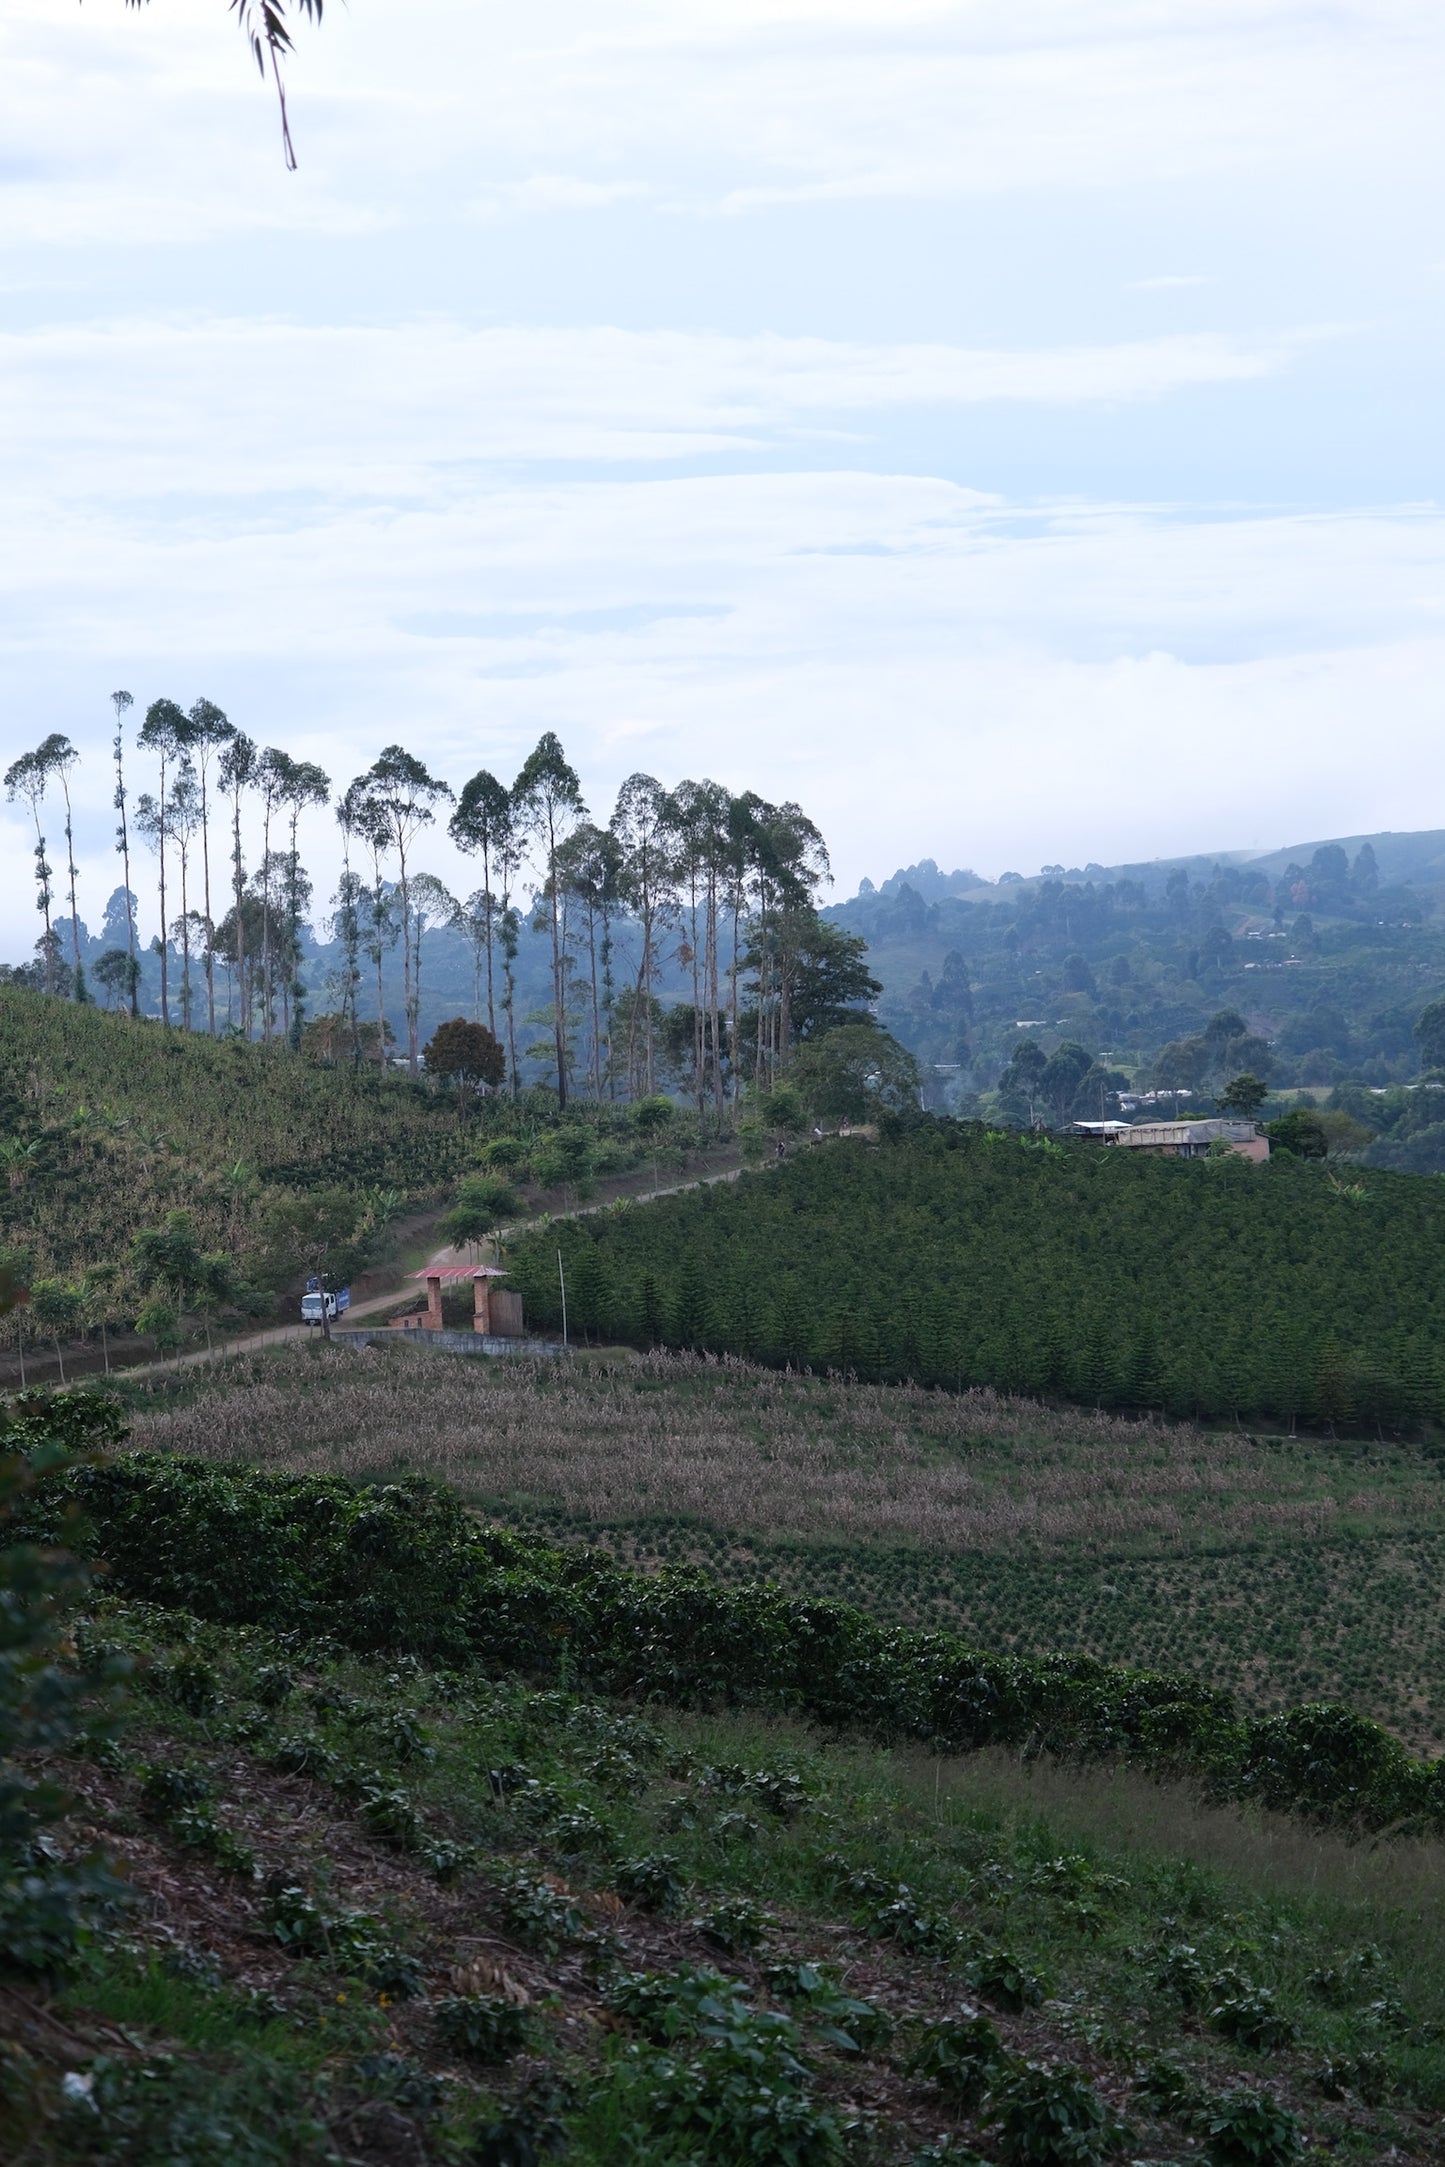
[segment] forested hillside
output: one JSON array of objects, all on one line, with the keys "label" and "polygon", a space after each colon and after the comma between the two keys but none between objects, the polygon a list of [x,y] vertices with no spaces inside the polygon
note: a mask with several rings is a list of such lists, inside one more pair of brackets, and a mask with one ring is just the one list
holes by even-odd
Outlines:
[{"label": "forested hillside", "polygon": [[1440,1326],[1445,1308],[1445,1192],[1438,1183],[1366,1171],[1350,1177],[1282,1155],[1259,1167],[1234,1158],[1182,1162],[941,1121],[878,1146],[842,1137],[729,1187],[621,1209],[517,1245],[510,1264],[535,1319],[557,1317],[557,1242],[569,1264],[569,1316],[575,1327],[652,1343],[731,1350],[772,1360],[952,1386],[972,1382],[1101,1404],[1277,1422],[1410,1424],[1445,1415]]},{"label": "forested hillside", "polygon": [[[1432,1172],[1445,1165],[1445,1133],[1438,1104],[1415,1104],[1407,1087],[1440,1062],[1440,1046],[1415,1034],[1419,1015],[1445,989],[1445,925],[1437,924],[1445,836],[1359,837],[1251,859],[1187,860],[1121,867],[1051,868],[1026,881],[1013,874],[989,884],[966,872],[943,875],[928,861],[829,909],[830,920],[868,941],[870,966],[884,985],[879,1018],[925,1064],[930,1103],[967,1112],[999,1087],[1021,1035],[1050,1053],[1063,1044],[1085,1056],[1023,1118],[1099,1118],[1119,1090],[1178,1092],[1208,1102],[1232,1075],[1248,1069],[1278,1090],[1308,1087],[1346,1111],[1358,1130],[1344,1142],[1375,1164]],[[1020,1108],[989,1101],[988,1111],[1019,1119]]]}]

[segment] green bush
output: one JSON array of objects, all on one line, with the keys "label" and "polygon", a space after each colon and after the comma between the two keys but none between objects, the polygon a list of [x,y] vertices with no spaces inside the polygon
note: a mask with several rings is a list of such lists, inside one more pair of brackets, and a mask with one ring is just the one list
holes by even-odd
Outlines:
[{"label": "green bush", "polygon": [[528,2010],[498,1997],[471,1995],[445,1998],[436,2004],[433,2013],[437,2034],[446,2046],[474,2062],[486,2065],[500,2064],[515,2055],[531,2042],[535,2026]]},{"label": "green bush", "polygon": [[1029,2008],[1040,2006],[1047,1996],[1049,1987],[1047,1979],[1031,1970],[1004,1949],[990,1949],[971,1959],[966,1967],[966,1975],[971,1985],[996,2006],[1010,2013],[1019,2014]]},{"label": "green bush", "polygon": [[991,2018],[974,2013],[966,2013],[928,2026],[908,2063],[910,2072],[935,2082],[951,2104],[964,2112],[975,2113],[997,2082],[1009,2071],[1013,2060]]},{"label": "green bush", "polygon": [[1262,2053],[1269,2053],[1294,2044],[1299,2028],[1279,2008],[1271,1991],[1264,1987],[1254,1987],[1228,1996],[1209,2011],[1208,2022],[1213,2030],[1239,2044]]},{"label": "green bush", "polygon": [[1212,2167],[1288,2167],[1304,2147],[1294,2114],[1268,2094],[1240,2088],[1222,2096],[1203,2120],[1206,2153]]},{"label": "green bush", "polygon": [[1105,2103],[1091,2084],[1076,2070],[1026,2060],[1016,2066],[994,2095],[992,2118],[997,2130],[999,2156],[1004,2162],[1035,2167],[1089,2167],[1119,2147],[1121,2134]]}]

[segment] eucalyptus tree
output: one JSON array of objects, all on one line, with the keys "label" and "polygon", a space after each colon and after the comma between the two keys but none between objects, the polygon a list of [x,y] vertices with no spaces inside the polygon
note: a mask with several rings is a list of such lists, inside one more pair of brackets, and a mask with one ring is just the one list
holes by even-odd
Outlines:
[{"label": "eucalyptus tree", "polygon": [[250,1035],[246,972],[245,918],[245,867],[242,841],[241,808],[244,795],[255,783],[260,759],[253,739],[237,730],[225,743],[218,769],[218,786],[229,794],[231,801],[232,855],[232,882],[236,964],[235,974],[240,996],[240,1026],[244,1039]]},{"label": "eucalyptus tree", "polygon": [[234,739],[237,733],[222,710],[212,701],[201,697],[192,706],[188,714],[199,782],[200,806],[200,827],[203,863],[203,910],[207,929],[206,954],[206,973],[209,1035],[214,1036],[216,1027],[214,985],[214,939],[209,866],[209,810],[208,797],[209,767],[212,756]]},{"label": "eucalyptus tree", "polygon": [[182,954],[181,1006],[183,1030],[192,1029],[191,936],[193,928],[193,915],[189,902],[189,869],[192,844],[200,824],[200,790],[195,766],[188,750],[178,765],[172,785],[168,824],[179,862],[181,901],[180,915],[171,929],[172,936],[180,941]]},{"label": "eucalyptus tree", "polygon": [[87,998],[80,949],[77,904],[77,878],[73,842],[73,811],[69,786],[70,772],[79,759],[78,750],[66,735],[56,732],[50,734],[37,750],[37,758],[43,762],[49,775],[58,778],[64,799],[72,960],[73,997],[81,1003]]},{"label": "eucalyptus tree", "polygon": [[[294,49],[288,19],[302,16],[319,26],[323,18],[324,0],[225,0],[229,12],[233,13],[263,81],[269,66],[278,99],[284,163],[289,172],[298,169],[292,141],[282,68]],[[126,0],[126,6],[139,7],[143,0]]]},{"label": "eucalyptus tree", "polygon": [[55,961],[51,919],[51,868],[46,855],[46,842],[41,826],[40,810],[49,780],[49,771],[42,757],[43,747],[20,756],[6,771],[4,779],[8,803],[22,798],[29,804],[36,832],[36,842],[34,854],[37,886],[37,909],[42,913],[44,925],[43,945],[44,949],[45,990],[49,995],[55,992]]},{"label": "eucalyptus tree", "polygon": [[532,839],[539,856],[552,950],[553,1024],[559,1109],[567,1105],[566,1017],[566,975],[562,892],[558,872],[558,854],[570,831],[586,817],[579,778],[568,763],[559,739],[550,731],[544,733],[521,770],[512,792],[518,824]]},{"label": "eucalyptus tree", "polygon": [[700,1116],[704,1109],[710,1068],[716,1115],[720,1124],[723,1114],[719,937],[720,910],[732,843],[729,793],[716,783],[683,781],[667,800],[667,819],[674,846],[674,862],[685,896],[683,935],[677,955],[692,977],[693,1090]]},{"label": "eucalyptus tree", "polygon": [[759,799],[752,804],[750,882],[754,928],[751,955],[757,966],[757,1036],[753,1062],[758,1080],[772,1082],[786,1070],[792,1039],[791,1007],[801,941],[813,919],[817,889],[831,877],[826,847],[817,828],[793,801],[774,807]]},{"label": "eucalyptus tree", "polygon": [[115,712],[116,728],[112,746],[116,777],[113,807],[117,814],[116,845],[117,853],[122,856],[127,930],[128,953],[132,967],[129,977],[130,1008],[133,1016],[138,1015],[138,993],[140,974],[136,953],[135,914],[131,877],[127,815],[127,795],[124,777],[124,720],[134,703],[129,691],[117,690],[110,696]]},{"label": "eucalyptus tree", "polygon": [[259,874],[255,877],[262,908],[261,933],[262,1039],[269,1042],[274,1030],[274,970],[272,935],[277,869],[270,842],[272,824],[285,803],[295,763],[282,749],[271,747],[261,753],[257,766],[256,786],[262,800],[262,856]]},{"label": "eucalyptus tree", "polygon": [[376,987],[378,1064],[384,1068],[386,1057],[386,1029],[383,968],[386,953],[397,941],[399,930],[384,874],[384,861],[390,847],[390,829],[384,814],[368,794],[366,775],[354,780],[342,798],[353,833],[361,839],[371,860],[372,878],[370,889],[360,889],[357,908],[364,902],[368,907],[365,949],[375,972]]},{"label": "eucalyptus tree", "polygon": [[419,1054],[415,984],[415,932],[412,922],[408,852],[423,829],[434,823],[436,805],[454,796],[448,785],[430,774],[422,762],[399,745],[387,747],[362,779],[366,799],[388,845],[398,857],[404,987],[410,1072],[418,1074]]},{"label": "eucalyptus tree", "polygon": [[360,811],[354,782],[340,797],[334,813],[342,837],[343,867],[337,891],[332,900],[333,914],[331,924],[333,937],[340,942],[343,954],[339,1006],[341,1017],[350,1019],[354,1065],[360,1066],[361,1046],[358,999],[360,981],[361,907],[366,892],[360,876],[353,868],[351,856],[353,843],[361,839]]},{"label": "eucalyptus tree", "polygon": [[519,1087],[515,1030],[516,965],[519,948],[521,917],[513,898],[514,887],[522,868],[524,852],[522,839],[515,820],[498,840],[496,851],[499,885],[497,927],[503,966],[503,991],[501,1004],[506,1018],[507,1040],[512,1094],[515,1100]]},{"label": "eucalyptus tree", "polygon": [[610,1025],[613,993],[611,919],[618,902],[622,854],[620,844],[610,830],[585,821],[569,836],[559,852],[559,872],[564,892],[577,900],[585,924],[590,982],[591,1040],[589,1059],[594,1099],[601,1100],[604,1073],[611,1076]]},{"label": "eucalyptus tree", "polygon": [[[473,1022],[480,1023],[482,981],[484,969],[490,979],[491,953],[495,899],[488,890],[480,889],[457,901],[452,926],[467,943],[471,955],[473,982]],[[495,1014],[489,988],[489,1015]],[[495,1027],[489,1023],[488,1028],[495,1038]]]},{"label": "eucalyptus tree", "polygon": [[169,1027],[166,845],[169,813],[168,782],[170,770],[180,762],[189,746],[191,727],[188,717],[175,701],[162,698],[150,703],[137,742],[142,749],[155,753],[159,763],[159,788],[155,797],[139,801],[148,807],[146,832],[158,854],[161,933],[158,944],[162,1021]]},{"label": "eucalyptus tree", "polygon": [[514,815],[511,794],[496,776],[483,768],[464,785],[447,829],[457,848],[482,858],[483,886],[468,902],[467,909],[478,903],[484,928],[482,946],[485,955],[488,1029],[496,1036],[493,967],[494,866],[499,874],[514,837]]},{"label": "eucalyptus tree", "polygon": [[303,876],[299,858],[298,831],[300,815],[308,806],[323,805],[329,801],[330,779],[319,765],[309,762],[293,762],[285,779],[283,799],[289,817],[289,851],[286,868],[287,961],[289,970],[283,996],[288,1036],[295,1037],[302,1017],[305,997],[300,972],[301,955],[300,936]]},{"label": "eucalyptus tree", "polygon": [[415,931],[414,998],[418,1016],[420,1010],[423,937],[433,927],[457,930],[462,908],[442,881],[431,873],[423,872],[412,877],[410,900]]},{"label": "eucalyptus tree", "polygon": [[620,878],[623,896],[637,924],[640,940],[635,987],[629,1015],[627,1065],[630,1092],[637,1072],[636,1031],[640,1017],[643,1031],[641,1083],[643,1097],[655,1096],[656,1081],[654,984],[660,959],[660,936],[677,912],[667,793],[654,777],[638,772],[628,777],[621,788],[609,826],[623,853]]}]

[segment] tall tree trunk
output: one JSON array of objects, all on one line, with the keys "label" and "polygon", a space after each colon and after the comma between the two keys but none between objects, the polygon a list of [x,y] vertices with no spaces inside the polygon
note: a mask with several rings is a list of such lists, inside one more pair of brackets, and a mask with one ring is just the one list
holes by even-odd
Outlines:
[{"label": "tall tree trunk", "polygon": [[121,724],[122,709],[117,710],[117,733],[114,746],[117,778],[114,804],[119,816],[118,840],[122,857],[127,929],[128,953],[131,961],[130,1008],[133,1017],[138,1017],[139,969],[136,958],[136,944],[126,811],[126,798],[123,776],[123,732]]},{"label": "tall tree trunk", "polygon": [[402,933],[404,980],[404,1003],[406,1018],[409,1068],[414,1077],[418,1072],[417,1016],[413,998],[413,978],[411,940],[411,915],[409,903],[409,884],[404,842],[398,828],[398,842],[400,877],[399,881],[402,904]]},{"label": "tall tree trunk", "polygon": [[[236,977],[240,1026],[244,1042],[250,1040],[250,1013],[246,967],[244,902],[244,864],[241,839],[240,810],[240,788],[239,783],[233,796],[233,888],[235,923]],[[228,990],[228,1023],[230,1004]]]},{"label": "tall tree trunk", "polygon": [[160,980],[162,1020],[167,1029],[170,1024],[168,1000],[168,934],[166,908],[166,865],[165,861],[166,841],[166,765],[164,751],[161,756],[161,764],[158,817],[159,896],[161,925],[160,940]]},{"label": "tall tree trunk", "polygon": [[263,801],[263,851],[261,879],[262,925],[261,961],[262,1001],[262,1042],[269,1042],[272,1035],[272,967],[270,951],[270,895],[273,873],[269,843],[272,806],[268,791]]},{"label": "tall tree trunk", "polygon": [[191,1026],[190,938],[188,906],[188,838],[183,835],[180,840],[181,894],[182,905],[181,924],[183,964],[182,989],[182,1009],[183,1029],[189,1033]]},{"label": "tall tree trunk", "polygon": [[60,771],[66,810],[65,832],[66,836],[75,998],[80,998],[83,982],[79,940],[79,926],[77,908],[76,869],[73,851],[73,823],[67,773],[62,763]]},{"label": "tall tree trunk", "polygon": [[495,1039],[496,1035],[494,1005],[493,974],[493,910],[488,846],[484,843],[483,847],[484,899],[484,915],[486,938],[486,964],[488,1027]]},{"label": "tall tree trunk", "polygon": [[602,1097],[600,1057],[600,1018],[598,989],[595,912],[593,904],[589,901],[587,907],[587,926],[591,990],[592,1028],[591,1062],[594,1098],[599,1104]]},{"label": "tall tree trunk", "polygon": [[209,835],[206,748],[203,744],[201,764],[201,830],[203,850],[203,904],[206,932],[206,975],[208,1018],[208,1033],[213,1039],[216,1034],[216,1019],[214,977],[214,936],[209,879]]},{"label": "tall tree trunk", "polygon": [[567,1088],[561,915],[554,816],[549,808],[547,818],[548,840],[548,879],[551,907],[552,970],[554,995],[554,1040],[557,1070],[559,1111],[566,1112]]}]

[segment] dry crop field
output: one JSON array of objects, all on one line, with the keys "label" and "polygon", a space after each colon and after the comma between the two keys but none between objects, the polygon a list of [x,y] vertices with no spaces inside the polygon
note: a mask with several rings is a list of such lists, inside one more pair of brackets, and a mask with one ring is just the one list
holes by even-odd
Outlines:
[{"label": "dry crop field", "polygon": [[994,1394],[846,1384],[682,1355],[533,1364],[446,1360],[401,1345],[377,1349],[283,1349],[220,1363],[179,1401],[137,1410],[135,1444],[302,1471],[373,1476],[417,1471],[446,1481],[479,1508],[512,1525],[601,1544],[629,1563],[695,1560],[728,1578],[770,1576],[794,1591],[838,1595],[884,1617],[949,1625],[985,1646],[1037,1654],[1058,1648],[1191,1670],[1270,1708],[1314,1697],[1341,1697],[1423,1747],[1445,1742],[1445,1467],[1416,1446],[1261,1436],[1052,1408]]}]

